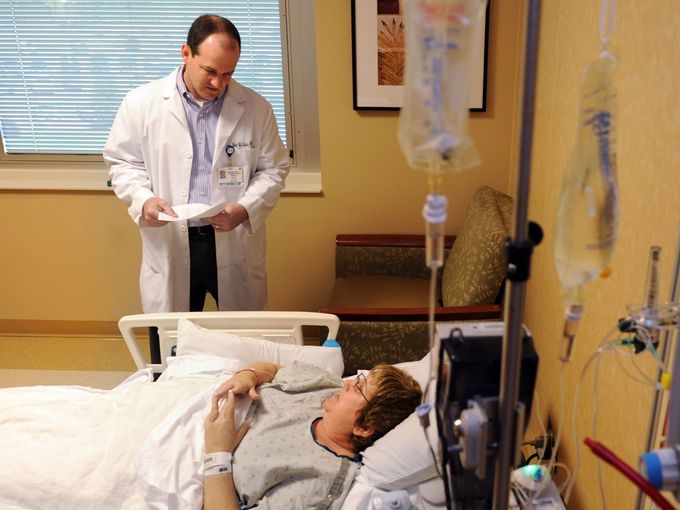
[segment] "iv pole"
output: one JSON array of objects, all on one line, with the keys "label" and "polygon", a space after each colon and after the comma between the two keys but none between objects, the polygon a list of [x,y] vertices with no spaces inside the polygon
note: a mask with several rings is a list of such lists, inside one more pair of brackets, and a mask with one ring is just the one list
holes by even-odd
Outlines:
[{"label": "iv pole", "polygon": [[[654,395],[646,445],[643,451],[648,452],[656,449],[658,440],[657,433],[661,422],[663,409],[663,395],[660,390],[656,390]],[[675,263],[671,286],[670,298],[669,302],[674,303],[680,301],[680,234],[677,243]],[[661,361],[668,367],[672,366],[671,353],[671,342],[673,338],[673,333],[669,330],[665,330],[663,337],[663,342],[661,352]],[[669,437],[667,439],[667,444],[675,444],[680,442],[680,436],[673,428],[669,427]],[[640,510],[644,508],[645,500],[645,496],[642,491],[638,491],[635,509]],[[680,362],[680,350],[676,347],[675,354],[676,368]],[[661,370],[656,377],[658,381],[661,377]],[[675,387],[673,387],[670,395],[674,395]],[[680,339],[680,336],[676,336],[676,340]],[[666,405],[670,408],[671,402]]]},{"label": "iv pole", "polygon": [[509,284],[506,289],[505,300],[507,304],[504,318],[506,326],[503,343],[499,409],[499,445],[495,468],[494,493],[494,510],[506,510],[509,504],[510,482],[518,436],[523,432],[523,418],[518,411],[518,396],[520,372],[523,306],[526,282],[529,276],[530,258],[534,243],[528,236],[527,216],[533,132],[534,106],[538,41],[540,0],[529,0],[526,35],[519,170],[514,231],[515,239],[511,239],[508,246],[508,276]]}]

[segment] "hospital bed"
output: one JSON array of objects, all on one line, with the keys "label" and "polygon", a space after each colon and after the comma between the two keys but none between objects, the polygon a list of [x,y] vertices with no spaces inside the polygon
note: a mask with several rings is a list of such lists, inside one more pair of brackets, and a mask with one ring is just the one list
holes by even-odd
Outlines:
[{"label": "hospital bed", "polygon": [[[83,508],[145,510],[152,508],[201,509],[202,500],[202,477],[199,471],[203,453],[203,424],[214,388],[233,372],[254,361],[265,360],[284,365],[299,360],[315,364],[341,376],[343,372],[343,357],[339,347],[303,346],[303,329],[306,325],[328,329],[328,338],[335,338],[339,324],[338,318],[330,314],[274,312],[196,312],[126,316],[118,324],[138,370],[111,391],[79,386],[40,386],[0,389],[0,435],[4,447],[0,460],[0,509],[64,509]],[[341,510],[396,508],[440,509],[446,507],[443,485],[437,474],[438,464],[434,457],[438,438],[434,424],[424,432],[414,414],[364,452],[362,465]],[[161,344],[162,363],[154,365],[147,362],[139,345],[138,333],[151,326],[158,327]],[[424,386],[429,380],[429,357],[399,364]],[[237,409],[237,414],[244,417],[248,404],[244,399]],[[161,374],[154,382],[154,372]]]}]

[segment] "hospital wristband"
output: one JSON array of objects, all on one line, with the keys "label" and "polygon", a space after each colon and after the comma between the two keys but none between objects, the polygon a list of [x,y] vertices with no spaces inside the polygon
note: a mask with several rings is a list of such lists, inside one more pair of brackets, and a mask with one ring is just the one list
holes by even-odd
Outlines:
[{"label": "hospital wristband", "polygon": [[232,472],[232,454],[229,452],[214,452],[216,453],[205,454],[203,460],[203,473],[204,477],[224,474]]}]

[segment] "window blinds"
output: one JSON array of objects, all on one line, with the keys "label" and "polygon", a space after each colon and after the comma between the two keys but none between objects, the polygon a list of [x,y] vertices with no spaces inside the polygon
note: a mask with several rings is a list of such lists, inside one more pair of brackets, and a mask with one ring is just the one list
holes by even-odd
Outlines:
[{"label": "window blinds", "polygon": [[273,106],[282,140],[286,141],[285,114],[279,0],[225,0],[217,1],[127,0],[0,0],[0,126],[5,152],[9,154],[42,153],[98,154],[102,152],[112,122],[123,96],[131,89],[146,82],[163,77],[182,62],[180,50],[192,21],[201,14],[214,13],[228,18],[238,27],[242,41],[242,53],[234,78],[266,97]]}]

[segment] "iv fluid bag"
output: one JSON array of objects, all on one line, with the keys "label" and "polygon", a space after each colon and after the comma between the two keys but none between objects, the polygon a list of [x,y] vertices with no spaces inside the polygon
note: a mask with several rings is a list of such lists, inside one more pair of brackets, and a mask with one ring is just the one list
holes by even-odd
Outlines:
[{"label": "iv fluid bag", "polygon": [[556,264],[566,304],[583,304],[583,286],[601,273],[610,261],[616,244],[619,210],[616,177],[615,129],[616,113],[616,93],[613,82],[616,65],[615,56],[604,52],[598,59],[587,67],[582,83],[578,126],[575,144],[567,172],[564,177],[556,219]]},{"label": "iv fluid bag", "polygon": [[406,41],[406,62],[404,98],[400,114],[399,143],[409,163],[413,168],[436,173],[447,171],[462,170],[480,163],[472,138],[468,137],[467,128],[471,58],[476,49],[477,31],[485,29],[480,20],[487,0],[403,0]]}]

